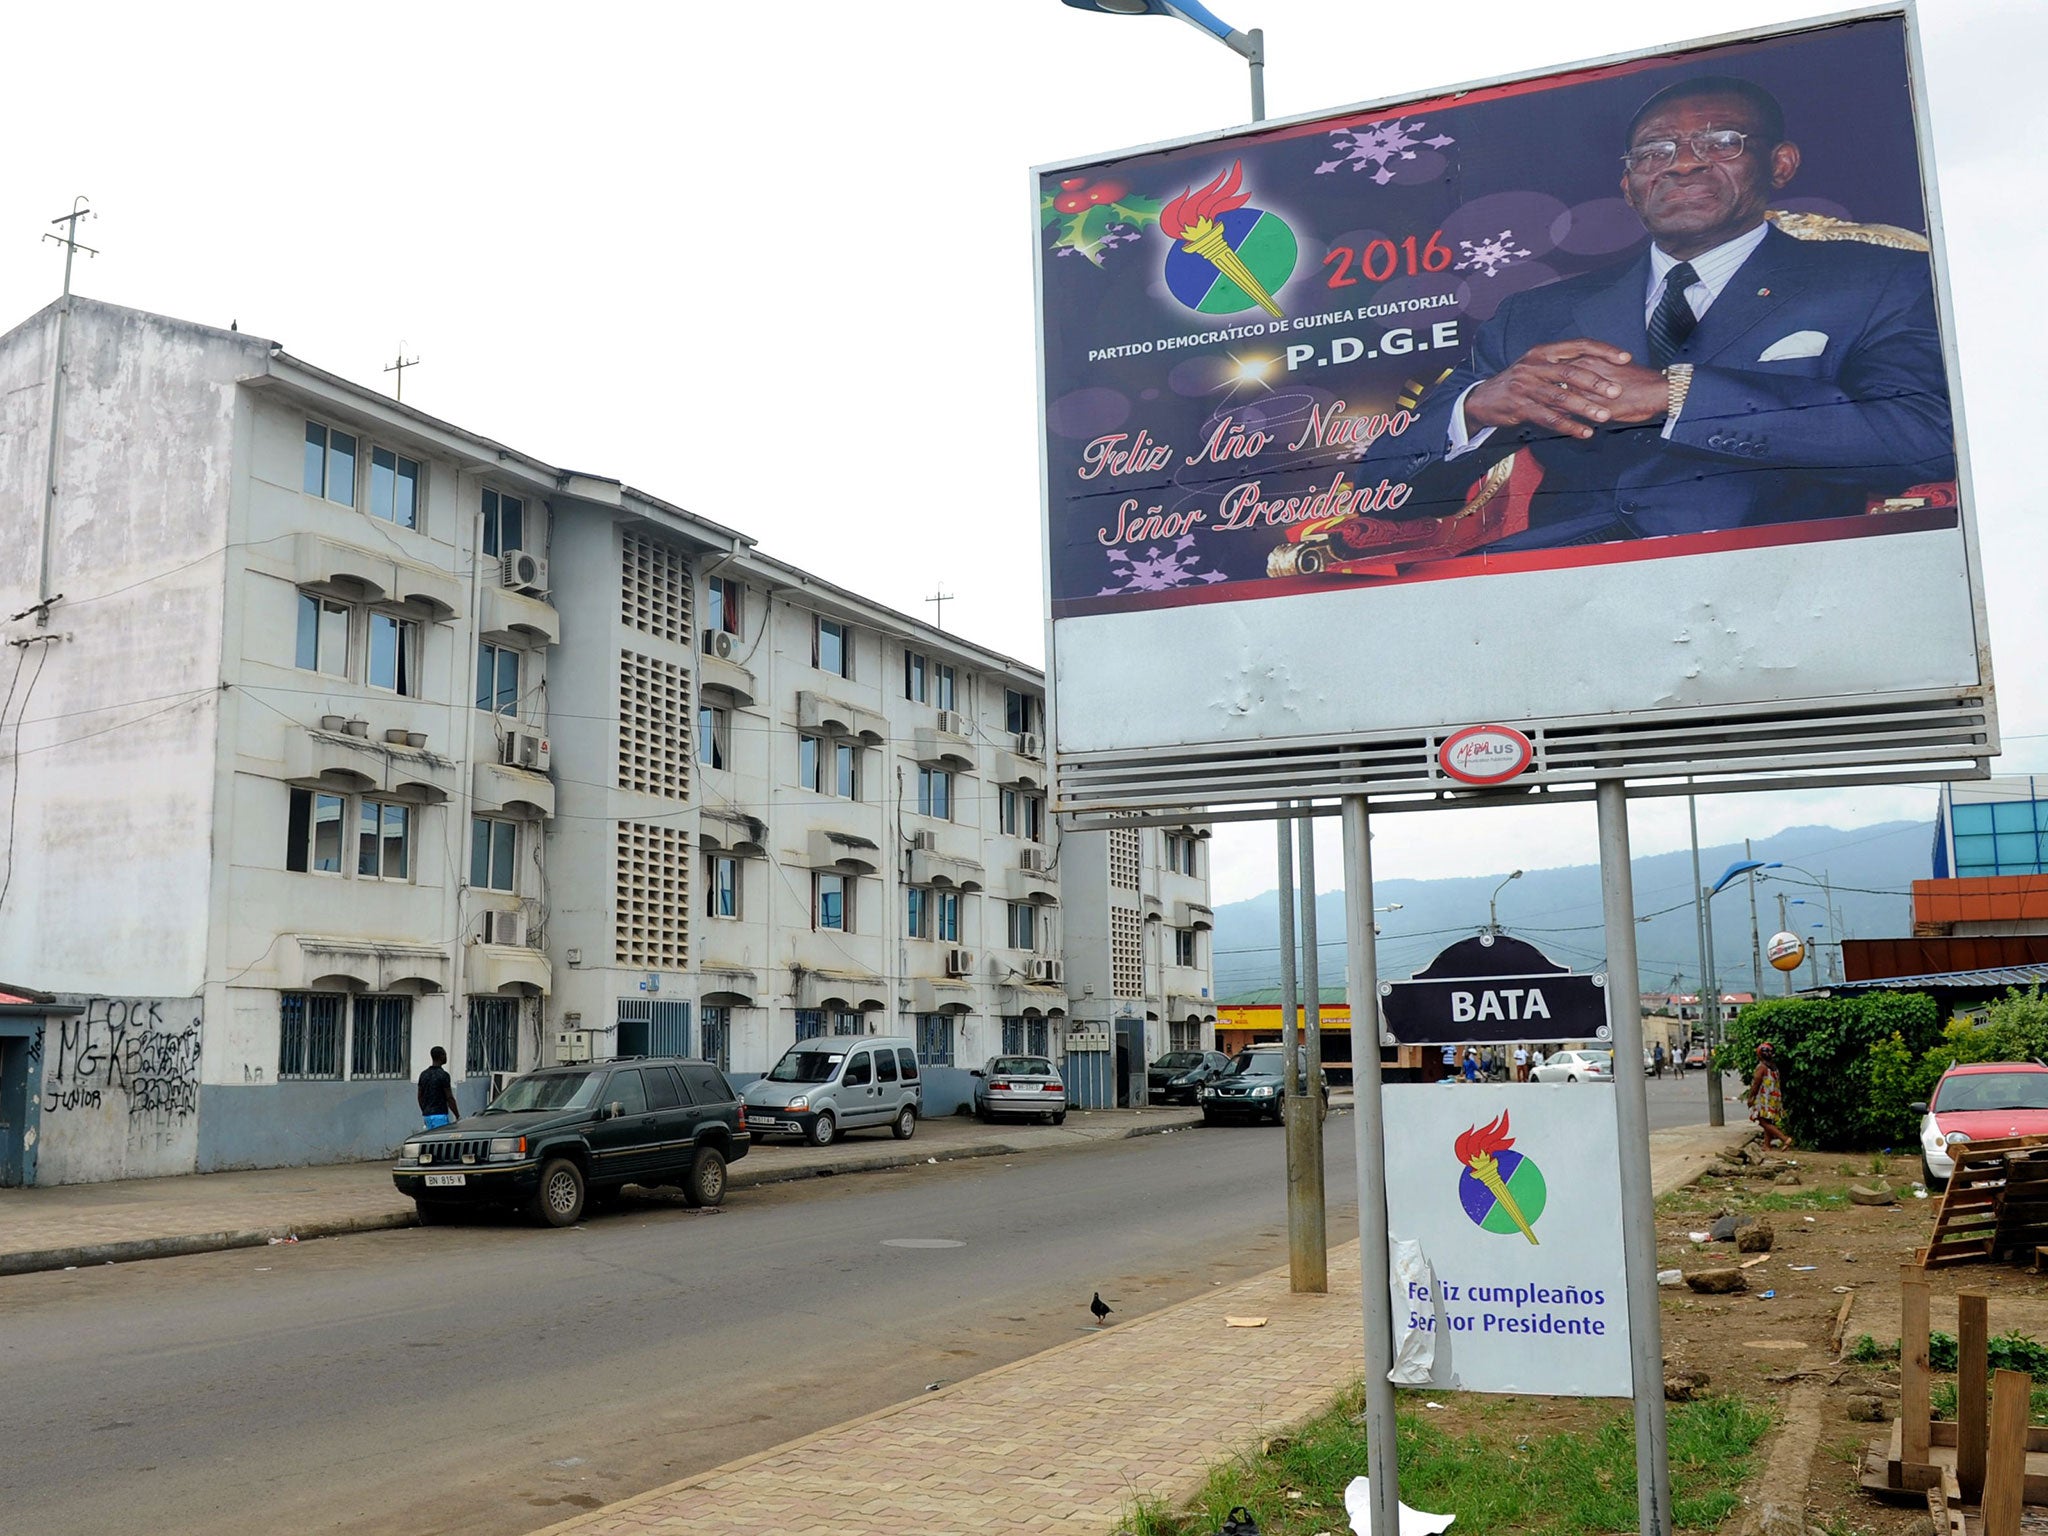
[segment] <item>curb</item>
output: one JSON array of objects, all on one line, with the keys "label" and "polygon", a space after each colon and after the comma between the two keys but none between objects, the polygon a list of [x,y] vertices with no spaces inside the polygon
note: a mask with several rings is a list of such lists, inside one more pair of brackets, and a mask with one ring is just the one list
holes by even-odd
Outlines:
[{"label": "curb", "polygon": [[[887,1170],[987,1157],[1021,1155],[1056,1149],[1039,1143],[977,1142],[936,1157],[929,1153],[903,1152],[773,1171],[749,1170],[745,1161],[729,1170],[729,1186],[741,1188],[868,1171]],[[1077,1137],[1075,1141],[1055,1145],[1074,1146],[1099,1141],[1126,1140],[1188,1128],[1198,1121],[1175,1121],[1168,1124],[1132,1126],[1111,1135],[1096,1134]]]}]

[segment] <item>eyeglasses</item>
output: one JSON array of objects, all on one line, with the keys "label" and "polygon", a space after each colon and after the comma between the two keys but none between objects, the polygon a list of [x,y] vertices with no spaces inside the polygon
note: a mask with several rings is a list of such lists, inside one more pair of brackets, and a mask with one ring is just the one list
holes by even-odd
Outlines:
[{"label": "eyeglasses", "polygon": [[1637,172],[1661,171],[1674,163],[1681,145],[1688,146],[1697,160],[1704,162],[1729,162],[1741,157],[1748,134],[1735,130],[1720,129],[1694,132],[1678,138],[1649,141],[1636,147],[1621,157],[1629,170]]}]

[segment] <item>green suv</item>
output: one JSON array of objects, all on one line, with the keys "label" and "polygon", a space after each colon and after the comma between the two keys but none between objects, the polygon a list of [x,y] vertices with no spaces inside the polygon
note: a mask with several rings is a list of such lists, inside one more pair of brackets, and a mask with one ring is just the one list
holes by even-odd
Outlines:
[{"label": "green suv", "polygon": [[519,1207],[553,1227],[571,1226],[592,1205],[630,1185],[679,1185],[688,1205],[715,1205],[723,1199],[728,1163],[745,1156],[751,1144],[744,1108],[723,1074],[709,1062],[670,1057],[636,1057],[538,1070],[514,1080],[487,1108],[439,1129],[421,1132],[406,1141],[392,1175],[399,1191],[414,1200],[422,1224],[436,1224],[458,1208]]}]

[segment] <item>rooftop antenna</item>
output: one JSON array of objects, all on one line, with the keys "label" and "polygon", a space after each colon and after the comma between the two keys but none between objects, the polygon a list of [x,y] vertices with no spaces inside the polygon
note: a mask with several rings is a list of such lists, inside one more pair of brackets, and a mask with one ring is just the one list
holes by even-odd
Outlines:
[{"label": "rooftop antenna", "polygon": [[943,604],[948,601],[954,600],[954,595],[943,593],[943,585],[941,581],[939,590],[925,600],[935,606],[935,627],[943,630]]},{"label": "rooftop antenna", "polygon": [[96,216],[89,207],[86,195],[76,196],[72,211],[49,222],[66,226],[65,233],[44,232],[43,240],[59,243],[65,250],[63,286],[57,313],[54,368],[51,391],[50,420],[40,538],[38,601],[30,611],[36,614],[38,628],[47,627],[50,607],[63,596],[50,591],[51,538],[57,485],[63,393],[67,375],[68,323],[72,308],[72,273],[75,254],[81,250],[94,257],[98,250],[84,246],[75,239],[79,220]]},{"label": "rooftop antenna", "polygon": [[403,372],[406,368],[417,366],[421,360],[417,357],[408,359],[404,356],[405,344],[402,339],[398,355],[393,364],[384,366],[384,372],[398,374],[395,383],[395,399],[402,403]]}]

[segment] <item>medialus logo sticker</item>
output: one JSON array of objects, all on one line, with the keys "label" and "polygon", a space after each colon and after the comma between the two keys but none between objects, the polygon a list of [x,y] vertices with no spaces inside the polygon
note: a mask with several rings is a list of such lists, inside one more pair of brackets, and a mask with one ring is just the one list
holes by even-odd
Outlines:
[{"label": "medialus logo sticker", "polygon": [[1523,1153],[1513,1151],[1514,1139],[1509,1133],[1509,1115],[1505,1110],[1496,1120],[1470,1128],[1455,1139],[1454,1153],[1463,1170],[1459,1182],[1459,1198],[1468,1217],[1484,1231],[1504,1235],[1519,1231],[1531,1245],[1540,1245],[1534,1229],[1547,1203],[1547,1187],[1539,1167]]},{"label": "medialus logo sticker", "polygon": [[1201,187],[1188,189],[1165,205],[1157,217],[1162,233],[1178,243],[1166,257],[1164,276],[1170,292],[1185,306],[1202,314],[1229,315],[1257,306],[1278,320],[1284,314],[1272,296],[1292,275],[1299,251],[1292,228],[1274,214],[1248,206],[1250,194],[1241,190],[1242,160]]},{"label": "medialus logo sticker", "polygon": [[1530,738],[1514,728],[1498,725],[1479,725],[1457,731],[1443,741],[1436,756],[1443,773],[1465,783],[1482,786],[1502,783],[1521,775],[1533,762],[1534,748]]}]

